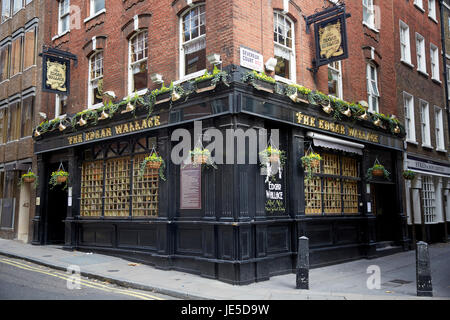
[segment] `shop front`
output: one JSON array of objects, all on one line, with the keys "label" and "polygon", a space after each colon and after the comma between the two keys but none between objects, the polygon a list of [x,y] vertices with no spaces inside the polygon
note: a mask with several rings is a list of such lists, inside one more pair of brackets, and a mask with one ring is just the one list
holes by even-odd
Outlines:
[{"label": "shop front", "polygon": [[[86,250],[116,255],[165,269],[182,270],[234,284],[246,284],[295,270],[298,237],[306,236],[310,239],[311,265],[316,266],[379,255],[379,244],[387,241],[402,249],[408,248],[406,221],[402,205],[402,138],[364,121],[348,121],[333,118],[316,105],[305,102],[294,102],[279,90],[274,93],[259,89],[241,80],[246,70],[233,67],[235,71],[228,86],[220,83],[212,89],[191,94],[188,98],[156,104],[150,116],[138,107],[134,117],[123,107],[112,117],[62,131],[56,130],[36,137],[35,148],[40,180],[34,226],[34,245],[61,242],[68,249]],[[173,161],[174,154],[179,155],[180,129],[191,134],[189,140],[190,150],[199,145],[195,131],[199,122],[202,128],[201,133],[214,132],[216,146],[223,142],[224,148],[211,150],[215,160],[215,166],[193,166]],[[276,136],[278,147],[286,157],[282,170],[268,179],[267,171],[262,170],[260,161],[252,163],[255,146],[273,144]],[[311,150],[321,155],[320,165],[307,177],[299,159]],[[62,167],[70,174],[66,190],[58,186],[51,189],[48,182],[53,171]],[[141,166],[143,159],[155,151],[164,159],[165,167],[162,173],[157,169]],[[381,163],[390,174],[388,180],[384,177],[367,177],[367,172],[376,163]]]}]

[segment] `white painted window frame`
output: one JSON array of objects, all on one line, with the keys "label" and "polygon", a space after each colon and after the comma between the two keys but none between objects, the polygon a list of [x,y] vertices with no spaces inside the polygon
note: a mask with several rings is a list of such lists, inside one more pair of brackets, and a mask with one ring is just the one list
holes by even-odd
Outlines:
[{"label": "white painted window frame", "polygon": [[[95,87],[93,84],[94,81],[97,81],[104,78],[104,67],[103,63],[104,59],[104,51],[102,50],[98,50],[91,55],[89,59],[89,68],[88,73],[89,71],[88,78],[88,109],[95,109],[100,107],[104,104],[102,103],[92,104],[92,98],[93,90]],[[102,75],[93,79],[91,78],[92,60],[95,57],[100,53],[103,55],[102,60],[102,68],[103,70]]]},{"label": "white painted window frame", "polygon": [[406,23],[401,20],[399,21],[399,25],[401,56],[401,61],[408,63],[406,64],[411,64],[411,57],[410,36],[410,32],[409,27]]},{"label": "white painted window frame", "polygon": [[439,48],[435,45],[431,43],[430,44],[430,58],[431,74],[431,78],[440,82],[440,76],[439,71],[440,73],[439,62]]},{"label": "white painted window frame", "polygon": [[296,65],[295,42],[295,25],[293,21],[285,14],[279,11],[274,11],[274,16],[276,15],[280,16],[284,18],[290,23],[291,27],[292,37],[291,41],[292,47],[289,47],[274,41],[274,46],[278,46],[281,50],[282,49],[289,51],[290,55],[289,64],[289,74],[290,78],[280,77],[282,76],[275,75],[276,80],[288,83],[296,83]]},{"label": "white painted window frame", "polygon": [[443,118],[443,111],[441,107],[435,106],[434,112],[435,116],[435,132],[436,146],[436,150],[445,152],[445,139],[444,135]]},{"label": "white painted window frame", "polygon": [[434,184],[434,180],[432,176],[427,175],[423,175],[421,180],[422,184],[422,190],[423,208],[424,212],[423,213],[424,219],[425,224],[434,223],[436,222],[436,188]]},{"label": "white painted window frame", "polygon": [[427,75],[426,64],[425,40],[425,39],[421,34],[417,33],[416,34],[416,45],[417,65],[417,70]]},{"label": "white painted window frame", "polygon": [[[148,63],[148,30],[146,29],[142,29],[144,30],[139,30],[137,33],[132,36],[128,42],[128,92],[128,96],[132,96],[135,92],[132,87],[134,86],[133,77],[133,66],[137,64],[139,64],[144,61],[147,61],[147,65]],[[147,33],[147,55],[146,57],[141,59],[134,62],[130,62],[132,61],[132,41],[136,38],[145,33]],[[147,88],[137,91],[137,95],[142,95],[146,93],[147,92]]]},{"label": "white painted window frame", "polygon": [[[375,112],[379,112],[379,108],[380,90],[378,84],[378,70],[376,66],[371,62],[367,63],[366,71],[367,89],[368,99],[369,111]],[[374,83],[376,87],[376,91],[378,91],[378,94],[374,91],[372,86]],[[375,72],[374,73],[375,79],[372,78],[372,71],[371,73],[372,67]],[[371,98],[376,98],[376,105],[374,108],[373,103],[373,99]]]},{"label": "white painted window frame", "polygon": [[[58,35],[60,35],[62,34],[70,31],[70,0],[62,0],[58,2]],[[67,17],[68,17],[69,21],[67,30],[62,30],[62,20]],[[64,1],[65,3],[66,1],[68,2],[67,11],[62,16],[61,13],[61,7]]]},{"label": "white painted window frame", "polygon": [[332,96],[339,99],[343,99],[343,89],[342,70],[342,61],[338,61],[335,63],[338,63],[339,67],[339,69],[334,68],[332,65],[333,64],[328,64],[328,69],[330,69],[330,70],[338,75],[338,90],[337,95],[339,96],[334,96],[330,94]]},{"label": "white painted window frame", "polygon": [[431,143],[430,124],[429,109],[430,111],[429,104],[426,100],[419,99],[419,106],[420,124],[422,140],[422,147],[431,148],[432,148]]},{"label": "white painted window frame", "polygon": [[415,119],[414,114],[415,116],[414,107],[414,96],[406,92],[403,92],[403,103],[405,118],[406,141],[412,143],[418,143],[416,142],[415,123]]}]

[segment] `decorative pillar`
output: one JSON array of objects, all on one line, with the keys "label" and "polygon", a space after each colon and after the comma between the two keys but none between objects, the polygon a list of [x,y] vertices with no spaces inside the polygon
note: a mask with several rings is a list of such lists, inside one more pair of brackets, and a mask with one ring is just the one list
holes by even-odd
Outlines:
[{"label": "decorative pillar", "polygon": [[80,182],[81,174],[81,164],[79,161],[79,157],[74,148],[70,148],[68,152],[68,171],[69,175],[68,194],[68,200],[67,213],[65,221],[65,243],[62,249],[71,250],[76,249],[76,227],[75,220],[77,215],[78,217],[80,210],[80,198],[81,180]]},{"label": "decorative pillar", "polygon": [[41,155],[37,155],[37,166],[38,186],[36,192],[36,200],[35,215],[32,221],[33,227],[33,236],[32,245],[43,245],[45,241],[44,237],[45,233],[45,223],[42,218],[45,208],[45,204],[44,202],[48,185],[47,177],[48,173],[46,168],[44,156],[40,154]]}]

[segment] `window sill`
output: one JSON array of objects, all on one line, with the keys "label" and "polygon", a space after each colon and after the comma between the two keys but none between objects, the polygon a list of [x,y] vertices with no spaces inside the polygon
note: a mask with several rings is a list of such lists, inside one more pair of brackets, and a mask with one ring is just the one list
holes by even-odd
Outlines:
[{"label": "window sill", "polygon": [[438,22],[436,18],[437,17],[429,16],[431,15],[428,16],[430,20],[431,20],[435,23],[438,24]]},{"label": "window sill", "polygon": [[413,5],[419,10],[422,11],[423,14],[425,12],[424,8],[421,7],[416,4]]},{"label": "window sill", "polygon": [[429,78],[429,74],[425,71],[419,70],[418,68],[417,72],[418,70],[418,73],[427,78]]},{"label": "window sill", "polygon": [[21,11],[25,9],[26,8],[22,7],[20,9],[15,12],[13,12],[13,16],[17,14]]},{"label": "window sill", "polygon": [[434,150],[434,147],[428,144],[422,144],[422,148],[433,150]]},{"label": "window sill", "polygon": [[1,24],[6,23],[9,19],[10,21],[11,17],[9,17],[7,18],[1,22]]},{"label": "window sill", "polygon": [[36,64],[32,65],[23,70],[23,72],[26,72],[28,70],[34,68],[32,67],[36,67]]},{"label": "window sill", "polygon": [[51,40],[54,41],[61,37],[62,37],[67,34],[70,33],[70,30],[68,30],[60,34],[54,36],[54,38],[53,36]]},{"label": "window sill", "polygon": [[433,78],[432,77],[432,81],[437,84],[441,85],[442,83],[439,79]]},{"label": "window sill", "polygon": [[414,67],[414,65],[409,62],[404,60],[400,60],[401,62],[402,63],[407,66],[411,68],[412,70]]},{"label": "window sill", "polygon": [[363,21],[362,24],[368,28],[369,29],[377,33],[379,33],[379,30],[374,27],[375,26],[370,26],[370,25]]},{"label": "window sill", "polygon": [[20,72],[15,74],[11,76],[10,75],[10,79],[11,79],[17,76],[22,75],[22,72]]},{"label": "window sill", "polygon": [[[4,82],[5,83],[9,82],[9,79],[6,79],[2,81],[1,80],[0,84],[1,86]],[[449,99],[450,101],[450,98]]]},{"label": "window sill", "polygon": [[412,144],[418,146],[418,142],[413,140],[406,140],[407,143]]},{"label": "window sill", "polygon": [[447,150],[446,149],[436,148],[437,153],[438,152],[447,153]]},{"label": "window sill", "polygon": [[208,69],[205,69],[198,71],[194,73],[189,74],[184,76],[180,79],[176,81],[173,82],[174,85],[176,85],[186,81],[194,79],[203,75],[204,75],[207,70]]},{"label": "window sill", "polygon": [[103,106],[103,103],[99,103],[94,105],[88,106],[88,110],[97,109]]},{"label": "window sill", "polygon": [[104,13],[106,14],[106,9],[103,9],[99,11],[92,16],[86,18],[86,20],[85,18],[83,22],[86,23],[91,20],[95,18]]},{"label": "window sill", "polygon": [[282,82],[289,85],[295,84],[295,82],[293,80],[279,76],[275,75],[274,79],[277,81]]}]

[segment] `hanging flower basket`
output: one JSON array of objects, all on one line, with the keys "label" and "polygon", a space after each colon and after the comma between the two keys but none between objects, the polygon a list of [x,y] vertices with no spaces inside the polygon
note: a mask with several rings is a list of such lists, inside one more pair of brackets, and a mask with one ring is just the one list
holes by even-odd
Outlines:
[{"label": "hanging flower basket", "polygon": [[[164,176],[165,163],[161,156],[158,156],[155,151],[149,156],[145,157],[144,159],[140,165],[139,173],[139,177],[143,177],[145,173],[146,169],[158,170],[159,175],[162,180],[166,181],[165,177]],[[145,175],[148,176],[154,176],[154,173],[149,173]]]},{"label": "hanging flower basket", "polygon": [[367,172],[367,179],[369,180],[373,178],[374,176],[377,177],[383,177],[388,180],[389,180],[390,174],[385,168],[383,165],[379,164],[377,160],[376,161],[373,167],[369,168]]},{"label": "hanging flower basket", "polygon": [[320,162],[322,159],[320,155],[320,154],[312,152],[307,152],[307,154],[301,158],[302,165],[306,173],[306,177],[304,178],[309,181],[312,177],[314,169],[316,169],[320,167]]},{"label": "hanging flower basket", "polygon": [[23,185],[25,183],[30,184],[34,184],[35,189],[37,186],[37,175],[30,170],[30,171],[22,175],[19,182],[19,185]]},{"label": "hanging flower basket", "polygon": [[405,180],[414,180],[415,176],[416,178],[416,173],[414,171],[410,170],[404,170],[402,174]]},{"label": "hanging flower basket", "polygon": [[62,169],[58,169],[58,170],[53,172],[50,179],[49,183],[52,189],[56,186],[59,185],[64,185],[63,189],[66,189],[67,187],[67,183],[69,175],[70,174]]},{"label": "hanging flower basket", "polygon": [[275,178],[275,175],[278,173],[279,178],[281,179],[282,171],[284,167],[286,158],[284,153],[285,152],[281,150],[274,147],[270,145],[268,147],[259,153],[260,161],[261,165],[266,171],[266,182],[271,178]]},{"label": "hanging flower basket", "polygon": [[198,148],[194,148],[194,150],[190,151],[190,152],[194,165],[207,165],[212,163],[211,159],[210,158],[210,151],[207,149]]}]

